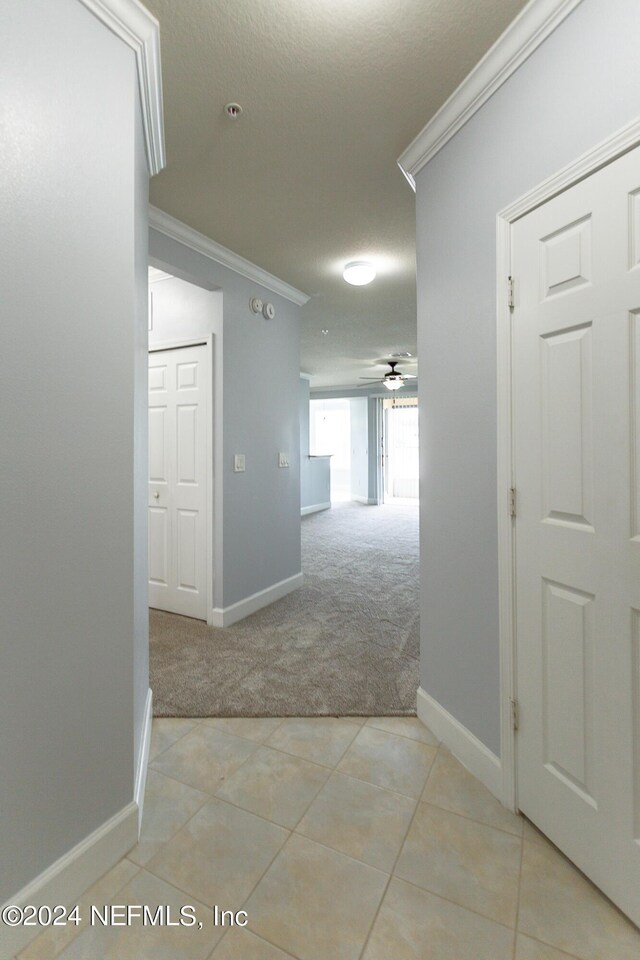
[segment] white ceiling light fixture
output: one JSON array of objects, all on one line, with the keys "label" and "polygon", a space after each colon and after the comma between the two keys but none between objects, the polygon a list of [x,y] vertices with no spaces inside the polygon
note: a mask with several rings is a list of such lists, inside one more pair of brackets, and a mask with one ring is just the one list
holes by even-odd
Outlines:
[{"label": "white ceiling light fixture", "polygon": [[343,271],[343,277],[346,282],[358,286],[365,285],[373,281],[376,275],[376,271],[374,267],[371,263],[364,261],[354,261],[347,264]]},{"label": "white ceiling light fixture", "polygon": [[401,376],[396,374],[397,375],[387,375],[384,380],[384,386],[391,391],[395,391],[399,389],[403,386],[403,380]]}]

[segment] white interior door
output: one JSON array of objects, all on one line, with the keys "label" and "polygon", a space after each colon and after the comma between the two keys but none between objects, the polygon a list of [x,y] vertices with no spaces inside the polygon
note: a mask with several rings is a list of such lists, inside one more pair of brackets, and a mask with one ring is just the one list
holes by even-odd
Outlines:
[{"label": "white interior door", "polygon": [[206,542],[207,505],[207,427],[208,395],[206,346],[196,346],[151,353],[149,359],[149,606],[200,619],[207,620]]},{"label": "white interior door", "polygon": [[517,676],[520,722],[517,744],[519,808],[636,922],[640,924],[640,149],[635,149],[521,219],[512,228],[512,268],[516,284],[513,335],[515,479],[517,490],[516,548]]}]

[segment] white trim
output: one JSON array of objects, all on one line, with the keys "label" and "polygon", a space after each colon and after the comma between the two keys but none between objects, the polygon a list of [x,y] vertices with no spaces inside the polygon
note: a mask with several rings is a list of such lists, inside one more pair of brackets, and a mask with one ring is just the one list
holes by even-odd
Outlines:
[{"label": "white trim", "polygon": [[139,91],[148,167],[151,175],[159,173],[166,164],[164,137],[163,102],[160,52],[159,23],[138,0],[79,0],[83,5],[133,50],[136,58]]},{"label": "white trim", "polygon": [[531,0],[498,39],[402,154],[397,163],[411,185],[415,190],[415,176],[442,148],[520,66],[555,30],[578,5],[582,0]]},{"label": "white trim", "polygon": [[171,350],[199,346],[207,346],[213,335],[207,335],[199,338],[175,339],[159,341],[149,343],[148,350],[149,353],[156,352],[161,352],[165,350]]},{"label": "white trim", "polygon": [[511,223],[598,170],[635,147],[640,143],[640,116],[609,137],[533,189],[499,212],[498,217]]},{"label": "white trim", "polygon": [[517,807],[515,775],[515,734],[512,723],[511,698],[516,696],[514,631],[515,533],[515,522],[509,513],[509,490],[515,485],[512,448],[511,311],[508,305],[508,278],[511,271],[504,272],[505,258],[510,264],[509,245],[510,225],[498,217],[497,232],[496,282],[497,294],[497,530],[498,534],[500,689],[501,758],[504,779],[500,798],[505,806],[514,812]]},{"label": "white trim", "polygon": [[419,687],[417,694],[417,716],[431,731],[478,780],[496,797],[501,801],[502,795],[502,767],[500,759],[425,691]]},{"label": "white trim", "polygon": [[[311,399],[355,399],[363,396],[368,399],[391,398],[393,394],[387,388],[364,385],[353,384],[349,385],[310,387]],[[398,398],[418,396],[418,377],[413,382],[405,384]],[[366,393],[369,389],[372,393]]]},{"label": "white trim", "polygon": [[138,808],[138,835],[139,837],[142,825],[147,771],[151,739],[153,712],[152,708],[153,702],[152,690],[149,688],[147,693],[143,726],[139,747],[137,768],[134,789],[134,800]]},{"label": "white trim", "polygon": [[356,502],[367,505],[379,505],[381,501],[377,498],[365,497],[358,495],[352,495],[351,499]]},{"label": "white trim", "polygon": [[155,207],[149,205],[149,226],[161,233],[199,253],[292,302],[301,306],[308,302],[310,297],[237,254]]},{"label": "white trim", "polygon": [[[70,905],[111,868],[138,842],[138,806],[133,800],[49,867],[34,880],[10,898],[5,905],[25,906],[29,904]],[[0,926],[0,956],[14,956],[41,932],[43,928]]]},{"label": "white trim", "polygon": [[306,380],[310,382],[312,378],[312,376],[311,375],[301,371],[299,375],[301,379],[302,379]]},{"label": "white trim", "polygon": [[227,627],[256,612],[302,586],[303,574],[300,572],[227,607],[212,609],[209,621],[209,625],[216,627]]},{"label": "white trim", "polygon": [[499,212],[497,218],[497,442],[499,601],[501,715],[501,749],[503,776],[501,800],[510,809],[517,809],[517,744],[511,721],[510,698],[517,698],[516,670],[517,658],[517,639],[515,629],[516,586],[515,581],[516,525],[509,519],[506,500],[509,488],[517,485],[513,460],[512,413],[512,321],[506,295],[506,282],[511,273],[511,225],[525,215],[640,144],[640,118],[638,118]]},{"label": "white trim", "polygon": [[326,510],[331,508],[331,503],[330,501],[307,506],[301,508],[301,516],[303,516],[322,511]]}]

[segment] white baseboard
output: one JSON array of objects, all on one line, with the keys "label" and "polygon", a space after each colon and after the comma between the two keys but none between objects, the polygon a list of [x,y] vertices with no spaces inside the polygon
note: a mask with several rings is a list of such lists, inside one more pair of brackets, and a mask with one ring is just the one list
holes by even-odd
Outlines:
[{"label": "white baseboard", "polygon": [[307,506],[301,508],[301,516],[303,516],[331,508],[331,503],[330,501]]},{"label": "white baseboard", "polygon": [[500,759],[443,707],[420,687],[417,694],[417,716],[432,732],[440,740],[446,745],[451,752],[496,798],[502,802],[503,785],[502,766]]},{"label": "white baseboard", "polygon": [[377,498],[373,498],[363,497],[359,495],[352,495],[351,499],[357,502],[368,505],[379,505],[381,501]]},{"label": "white baseboard", "polygon": [[153,698],[152,691],[149,687],[145,704],[145,715],[143,728],[139,746],[138,759],[134,791],[134,800],[138,807],[138,834],[140,834],[142,823],[147,770],[151,738],[153,713],[152,708]]},{"label": "white baseboard", "polygon": [[303,573],[299,572],[293,576],[285,579],[225,608],[213,608],[208,624],[215,627],[226,627],[231,625],[283,597],[300,587],[303,581]]},{"label": "white baseboard", "polygon": [[[119,861],[136,844],[138,837],[138,807],[136,801],[132,801],[115,815],[49,867],[34,880],[8,900],[7,904],[23,907],[29,904],[70,905]],[[22,927],[8,928],[3,925],[0,929],[0,957],[13,957],[41,932],[42,928]]]}]

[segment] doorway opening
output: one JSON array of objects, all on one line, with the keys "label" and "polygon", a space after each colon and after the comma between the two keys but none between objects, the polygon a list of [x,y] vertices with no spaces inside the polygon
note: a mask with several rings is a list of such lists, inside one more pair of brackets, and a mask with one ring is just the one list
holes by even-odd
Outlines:
[{"label": "doorway opening", "polygon": [[418,397],[392,398],[383,399],[383,455],[384,503],[418,504],[419,496],[419,444],[418,421]]},{"label": "doorway opening", "polygon": [[351,447],[351,404],[349,399],[339,398],[310,400],[310,452],[314,455],[327,455],[331,457],[330,478],[330,498],[332,503],[352,500]]}]

